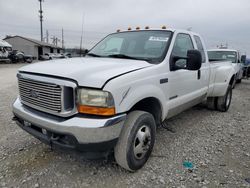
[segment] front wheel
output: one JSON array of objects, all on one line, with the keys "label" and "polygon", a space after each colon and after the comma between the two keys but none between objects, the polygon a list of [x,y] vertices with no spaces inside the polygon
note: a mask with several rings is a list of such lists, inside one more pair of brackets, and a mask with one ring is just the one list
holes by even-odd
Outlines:
[{"label": "front wheel", "polygon": [[232,95],[232,87],[230,84],[227,89],[227,91],[225,95],[221,97],[218,97],[217,104],[217,109],[222,112],[226,112],[229,108],[231,103]]},{"label": "front wheel", "polygon": [[127,119],[125,123],[117,144],[115,147],[114,153],[116,161],[120,166],[130,171],[135,171],[141,168],[147,161],[152,151],[155,141],[156,126],[154,118],[151,114],[143,111],[133,111],[128,114]]}]

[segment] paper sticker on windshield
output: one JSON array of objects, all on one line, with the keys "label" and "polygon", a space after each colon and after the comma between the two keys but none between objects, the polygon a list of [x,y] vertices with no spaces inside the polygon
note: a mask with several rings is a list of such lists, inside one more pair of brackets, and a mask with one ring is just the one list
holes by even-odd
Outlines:
[{"label": "paper sticker on windshield", "polygon": [[169,38],[167,37],[159,37],[151,36],[149,39],[149,41],[156,41],[163,42],[167,42]]},{"label": "paper sticker on windshield", "polygon": [[234,58],[236,56],[234,55],[228,55],[228,57]]}]

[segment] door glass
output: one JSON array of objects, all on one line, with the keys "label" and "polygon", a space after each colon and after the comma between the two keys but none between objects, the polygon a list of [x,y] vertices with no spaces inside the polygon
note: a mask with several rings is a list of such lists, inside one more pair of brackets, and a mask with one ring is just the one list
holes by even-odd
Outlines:
[{"label": "door glass", "polygon": [[195,41],[197,45],[198,50],[201,52],[202,58],[202,63],[205,63],[206,61],[205,53],[202,42],[201,41],[200,37],[196,36],[194,36],[195,40]]},{"label": "door glass", "polygon": [[[174,46],[172,52],[172,57],[176,56],[179,57],[187,57],[187,51],[193,49],[194,49],[192,41],[190,35],[186,34],[178,34],[176,38]],[[186,66],[186,60],[184,59],[180,59],[176,61],[176,66],[183,68],[187,67]]]}]

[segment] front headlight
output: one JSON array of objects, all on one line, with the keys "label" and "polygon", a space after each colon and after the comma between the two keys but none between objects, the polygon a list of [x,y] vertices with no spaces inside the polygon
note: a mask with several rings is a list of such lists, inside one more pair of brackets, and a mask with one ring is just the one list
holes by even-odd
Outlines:
[{"label": "front headlight", "polygon": [[114,101],[112,96],[111,93],[104,91],[91,89],[87,89],[83,88],[84,89],[78,89],[78,91],[77,95],[78,95],[77,99],[77,103],[78,111],[81,113],[97,115],[104,115],[108,116],[116,114],[115,113]]}]

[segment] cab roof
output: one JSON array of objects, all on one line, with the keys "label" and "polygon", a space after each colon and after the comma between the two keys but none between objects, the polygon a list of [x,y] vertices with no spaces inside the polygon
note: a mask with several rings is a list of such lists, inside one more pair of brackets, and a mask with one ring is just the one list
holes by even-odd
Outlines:
[{"label": "cab roof", "polygon": [[198,35],[199,37],[199,34],[188,30],[178,29],[173,28],[169,28],[167,27],[166,29],[160,28],[147,28],[149,29],[144,28],[140,29],[132,28],[121,30],[123,29],[119,29],[118,28],[119,32],[117,31],[116,33],[130,32],[139,31],[169,31],[174,32],[187,33],[193,35]]}]

